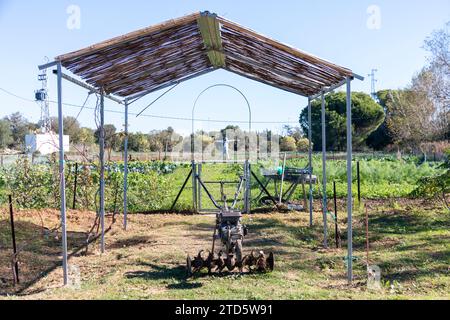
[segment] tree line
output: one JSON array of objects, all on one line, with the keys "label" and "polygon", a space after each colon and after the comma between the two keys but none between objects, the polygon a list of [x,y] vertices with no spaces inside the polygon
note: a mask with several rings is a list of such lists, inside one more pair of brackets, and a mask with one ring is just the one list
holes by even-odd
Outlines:
[{"label": "tree line", "polygon": [[[355,149],[394,150],[406,150],[425,153],[431,149],[435,150],[441,146],[443,150],[449,147],[450,130],[450,21],[442,29],[436,31],[425,40],[424,48],[428,53],[428,64],[414,76],[409,85],[402,89],[388,90],[381,90],[376,93],[377,99],[373,100],[369,95],[362,93],[352,93],[352,131],[354,139],[354,145]],[[326,96],[325,103],[326,108],[327,150],[340,151],[345,150],[346,140],[346,113],[345,93],[337,92]],[[321,130],[321,101],[314,101],[312,105],[312,138],[315,150],[321,150],[322,143]],[[307,119],[307,110],[303,110],[300,116],[300,123],[303,131],[307,134],[310,128]]]},{"label": "tree line", "polygon": [[[426,152],[426,148],[436,142],[442,142],[445,147],[450,139],[450,38],[449,33],[450,21],[442,29],[435,31],[425,41],[424,47],[429,54],[427,65],[415,75],[408,86],[402,89],[388,90],[379,90],[376,100],[366,93],[358,92],[352,93],[352,131],[355,150],[371,149],[376,150],[406,150]],[[308,110],[304,108],[299,117],[299,126],[285,126],[280,138],[280,151],[307,151],[309,143],[308,132],[312,129],[312,142],[314,150],[320,151],[322,147],[321,99],[312,102],[312,123],[310,129],[308,121]],[[328,151],[346,151],[346,93],[336,92],[325,96],[326,142]],[[148,133],[129,133],[128,138],[129,150],[137,152],[172,152],[175,145],[182,143],[190,144],[190,140],[175,132],[171,126],[164,130],[154,130]],[[39,123],[32,123],[19,113],[14,113],[0,120],[0,149],[9,149],[24,150],[25,134],[39,131]],[[81,152],[88,152],[89,148],[99,142],[99,131],[83,126],[73,117],[68,116],[63,118],[64,124],[64,134],[71,136],[71,143],[81,147]],[[235,140],[244,140],[245,133],[237,126],[228,126],[221,130],[209,132],[199,131],[194,136],[197,145],[205,147],[223,138],[225,131],[232,129]],[[106,137],[105,146],[108,151],[122,151],[124,134],[111,124],[106,124],[104,128]],[[51,130],[58,133],[58,123],[56,118],[52,118]]]}]

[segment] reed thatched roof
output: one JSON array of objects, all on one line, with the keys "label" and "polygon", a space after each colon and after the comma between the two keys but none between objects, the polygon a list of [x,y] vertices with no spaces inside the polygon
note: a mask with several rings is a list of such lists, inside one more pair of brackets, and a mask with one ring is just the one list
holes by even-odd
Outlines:
[{"label": "reed thatched roof", "polygon": [[323,88],[338,84],[353,74],[351,70],[339,66],[276,41],[209,12],[204,12],[188,15],[105,41],[74,52],[62,55],[55,58],[66,68],[96,88],[103,89],[106,93],[130,98],[141,94],[158,90],[168,86],[220,68],[257,81],[288,91],[305,96],[309,96],[319,93]]}]

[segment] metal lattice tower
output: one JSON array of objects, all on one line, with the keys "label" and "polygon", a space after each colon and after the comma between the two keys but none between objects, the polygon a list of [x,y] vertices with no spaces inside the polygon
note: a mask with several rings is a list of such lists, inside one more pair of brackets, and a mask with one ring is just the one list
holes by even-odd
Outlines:
[{"label": "metal lattice tower", "polygon": [[38,75],[38,79],[42,84],[41,88],[35,92],[35,98],[36,102],[40,105],[41,109],[41,115],[40,120],[41,132],[46,133],[51,131],[51,124],[49,108],[49,104],[47,84],[47,71],[48,70],[44,69],[41,74]]},{"label": "metal lattice tower", "polygon": [[371,80],[371,97],[376,101],[378,101],[378,99],[376,91],[376,82],[378,82],[378,81],[375,77],[375,73],[379,70],[375,69],[372,69],[370,74],[368,74],[368,76]]}]

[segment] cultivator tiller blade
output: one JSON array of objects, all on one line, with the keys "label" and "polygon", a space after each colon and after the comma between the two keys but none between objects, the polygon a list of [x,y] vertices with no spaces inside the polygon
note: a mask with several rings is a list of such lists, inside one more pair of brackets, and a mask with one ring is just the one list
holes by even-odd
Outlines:
[{"label": "cultivator tiller blade", "polygon": [[258,255],[255,255],[253,250],[250,255],[245,256],[242,260],[242,266],[247,268],[251,273],[251,271],[264,272],[269,272],[273,271],[274,267],[274,256],[272,252],[271,251],[267,257],[266,256],[263,251],[260,251]]},{"label": "cultivator tiller blade", "polygon": [[192,259],[188,254],[186,268],[187,278],[204,270],[208,270],[208,274],[212,274],[212,272],[217,272],[220,274],[225,268],[231,272],[238,268],[240,273],[244,273],[245,269],[248,272],[271,272],[274,268],[274,256],[271,251],[267,257],[262,250],[258,252],[260,253],[256,256],[253,250],[250,255],[245,256],[239,261],[231,254],[226,256],[222,250],[217,254],[210,253],[206,256],[202,249],[195,258]]}]

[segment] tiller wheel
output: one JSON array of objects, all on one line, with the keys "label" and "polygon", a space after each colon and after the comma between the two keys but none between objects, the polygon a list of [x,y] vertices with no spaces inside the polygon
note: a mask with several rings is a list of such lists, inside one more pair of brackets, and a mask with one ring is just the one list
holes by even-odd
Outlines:
[{"label": "tiller wheel", "polygon": [[[207,257],[202,249],[193,260],[188,256],[186,261],[187,277],[190,277],[204,269],[208,270],[208,274],[215,272],[221,273],[226,268],[231,272],[237,268],[241,274],[246,270],[249,272],[271,272],[274,268],[274,256],[271,251],[267,257],[262,250],[257,256],[253,250],[250,255],[243,256],[242,249],[244,238],[248,232],[248,228],[241,223],[243,213],[233,210],[237,200],[243,181],[242,177],[231,208],[228,208],[226,197],[223,191],[223,184],[221,184],[221,193],[224,206],[220,206],[214,199],[200,178],[196,178],[206,192],[215,206],[220,210],[216,215],[216,223],[213,236],[212,248]],[[215,250],[215,240],[220,240],[223,248],[216,255]]]}]

